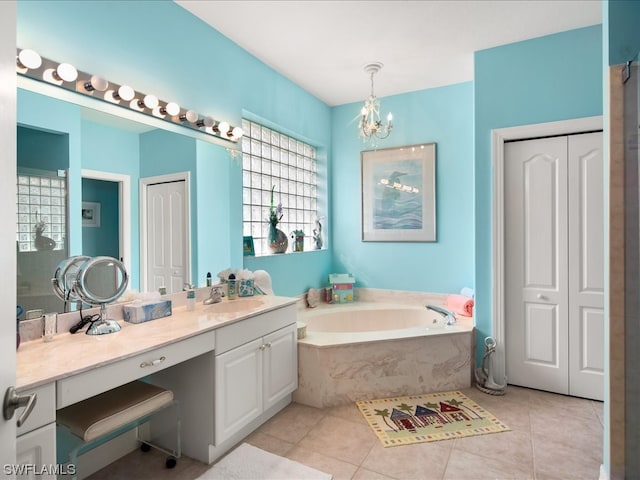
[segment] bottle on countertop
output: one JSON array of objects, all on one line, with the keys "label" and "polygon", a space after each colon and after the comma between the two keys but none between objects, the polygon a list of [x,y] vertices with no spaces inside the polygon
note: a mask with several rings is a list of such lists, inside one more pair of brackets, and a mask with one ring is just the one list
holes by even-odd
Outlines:
[{"label": "bottle on countertop", "polygon": [[212,285],[212,276],[210,272],[208,272],[206,276],[206,285],[207,287],[211,287]]},{"label": "bottle on countertop", "polygon": [[237,281],[235,276],[233,273],[229,275],[228,280],[228,299],[231,300],[237,298]]},{"label": "bottle on countertop", "polygon": [[186,302],[187,310],[190,311],[194,311],[196,306],[196,302],[195,289],[188,289],[187,291]]}]

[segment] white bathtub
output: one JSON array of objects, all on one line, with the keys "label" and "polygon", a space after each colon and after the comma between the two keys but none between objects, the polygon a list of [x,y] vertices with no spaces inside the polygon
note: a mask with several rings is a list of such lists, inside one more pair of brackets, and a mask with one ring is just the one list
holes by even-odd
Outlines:
[{"label": "white bathtub", "polygon": [[306,337],[298,341],[299,387],[294,394],[294,401],[319,408],[346,404],[354,401],[461,389],[471,386],[473,346],[473,328],[471,319],[461,318],[454,326],[446,326],[441,315],[420,305],[354,302],[353,304],[325,305],[298,313],[298,320],[306,324]]},{"label": "white bathtub", "polygon": [[377,341],[424,336],[469,332],[472,328],[470,319],[462,319],[453,326],[447,326],[441,315],[420,305],[409,305],[369,302],[359,302],[351,304],[328,305],[315,309],[309,309],[299,315],[299,320],[307,325],[307,337],[300,342],[321,347]]}]

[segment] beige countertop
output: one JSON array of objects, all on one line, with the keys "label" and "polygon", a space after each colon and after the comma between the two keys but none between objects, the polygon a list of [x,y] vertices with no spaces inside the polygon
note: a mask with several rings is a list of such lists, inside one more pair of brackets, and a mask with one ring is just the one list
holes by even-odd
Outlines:
[{"label": "beige countertop", "polygon": [[66,333],[56,334],[52,342],[45,342],[41,339],[22,343],[17,351],[16,388],[22,390],[35,387],[112,363],[222,327],[268,311],[296,303],[298,299],[294,298],[273,296],[255,296],[229,300],[225,298],[221,303],[210,305],[203,305],[200,301],[192,312],[184,306],[174,306],[172,316],[137,324],[132,324],[118,319],[118,323],[123,327],[119,332],[103,335],[86,335],[84,331],[74,334]]}]

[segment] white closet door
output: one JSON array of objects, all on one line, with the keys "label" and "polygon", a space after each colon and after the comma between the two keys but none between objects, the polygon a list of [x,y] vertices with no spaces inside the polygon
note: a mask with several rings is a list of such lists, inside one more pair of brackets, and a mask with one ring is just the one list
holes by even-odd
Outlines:
[{"label": "white closet door", "polygon": [[571,395],[603,400],[604,395],[604,212],[602,132],[568,136],[569,186],[568,196],[569,228],[569,348],[570,353],[569,374],[569,390]]},{"label": "white closet door", "polygon": [[188,263],[186,249],[187,234],[186,219],[186,186],[184,181],[175,181],[150,185],[147,190],[147,274],[149,291],[157,291],[160,286],[166,287],[168,293],[181,291],[184,283],[188,281]]},{"label": "white closet door", "polygon": [[510,143],[505,145],[505,258],[506,362],[508,383],[568,394],[568,323],[567,214],[567,137],[558,137]]}]

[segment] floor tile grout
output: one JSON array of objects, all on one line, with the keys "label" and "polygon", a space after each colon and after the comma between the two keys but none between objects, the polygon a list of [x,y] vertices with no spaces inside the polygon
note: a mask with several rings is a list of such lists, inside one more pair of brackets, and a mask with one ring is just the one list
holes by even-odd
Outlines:
[{"label": "floor tile grout", "polygon": [[[531,458],[525,478],[538,480],[555,477],[598,478],[599,465],[589,465],[600,458],[603,452],[592,450],[586,458],[566,458],[566,453],[576,450],[562,450],[563,445],[552,441],[554,436],[566,434],[563,426],[554,421],[547,428],[544,423],[550,418],[562,418],[563,408],[580,421],[573,422],[575,445],[598,445],[598,438],[592,438],[595,432],[603,433],[603,429],[594,428],[592,423],[582,422],[581,418],[598,418],[598,424],[602,424],[601,406],[591,400],[579,401],[573,398],[517,387],[510,387],[505,397],[482,397],[483,393],[463,388],[463,393],[503,421],[516,432],[517,445],[495,439],[476,444],[481,446],[476,452],[474,443],[463,444],[459,439],[420,444],[425,447],[402,450],[402,446],[377,450],[380,445],[377,437],[368,448],[362,442],[368,442],[373,433],[365,419],[349,409],[318,409],[292,403],[242,441],[252,442],[257,447],[287,457],[297,449],[310,450],[317,454],[306,463],[294,454],[296,461],[334,475],[334,480],[366,478],[364,471],[392,480],[435,478],[442,480],[454,477],[462,479],[491,478],[523,478],[523,463],[510,460],[528,448],[520,442],[527,436]],[[166,479],[193,480],[210,466],[185,458],[182,472],[167,470],[160,472],[145,469],[141,478]],[[113,472],[127,471],[141,461],[138,455],[131,454],[115,463],[130,462],[130,467],[109,466],[91,479],[113,478]],[[445,454],[441,447],[449,441],[453,442],[446,451],[446,457],[436,461],[442,470],[440,475],[431,476],[428,468],[416,469],[412,462],[424,462]],[[419,473],[402,477],[402,471],[407,472],[412,468]],[[547,417],[541,419],[539,414],[549,409]],[[493,433],[485,437],[499,436],[503,433]],[[357,463],[343,458],[360,459]],[[306,430],[298,439],[301,427]],[[292,432],[297,433],[293,442]]]}]

